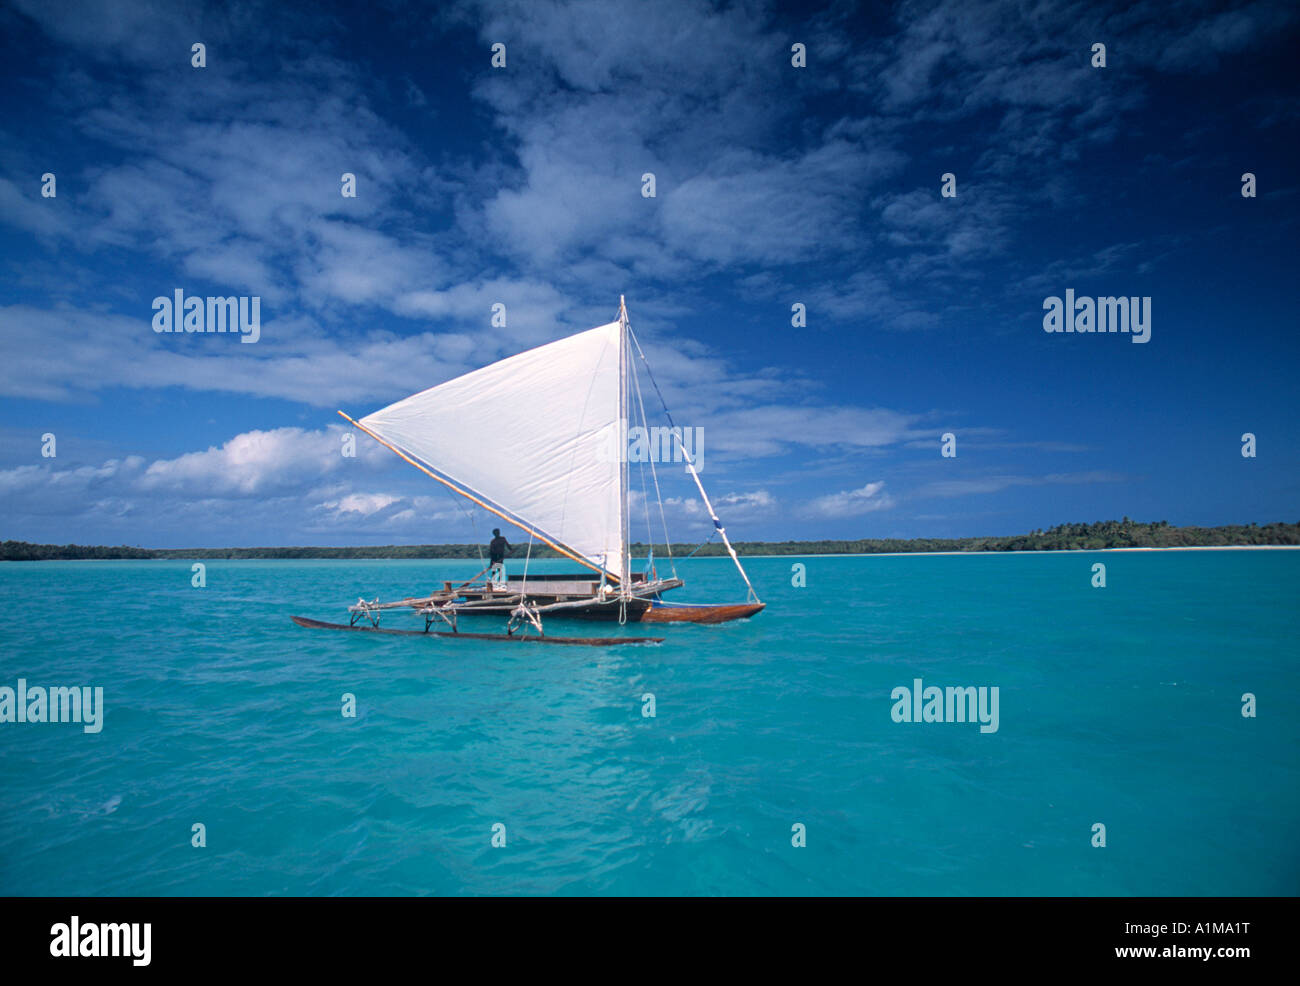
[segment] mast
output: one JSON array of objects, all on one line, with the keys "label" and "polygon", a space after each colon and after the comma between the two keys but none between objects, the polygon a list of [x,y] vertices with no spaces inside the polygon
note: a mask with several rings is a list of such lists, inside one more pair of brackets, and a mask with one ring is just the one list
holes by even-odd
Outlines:
[{"label": "mast", "polygon": [[628,338],[628,322],[624,295],[620,294],[620,323],[619,344],[620,356],[619,419],[618,423],[620,447],[620,541],[622,553],[622,578],[620,582],[620,592],[625,596],[629,595],[631,587],[630,552],[629,470],[627,452],[628,398],[627,376],[629,355]]}]

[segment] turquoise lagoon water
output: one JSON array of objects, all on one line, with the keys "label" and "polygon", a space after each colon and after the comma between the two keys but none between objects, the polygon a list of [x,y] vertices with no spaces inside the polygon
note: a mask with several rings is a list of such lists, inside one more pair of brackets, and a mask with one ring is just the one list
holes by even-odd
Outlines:
[{"label": "turquoise lagoon water", "polygon": [[[359,595],[397,597],[478,570],[476,561],[207,562],[206,588],[192,588],[189,562],[6,563],[0,569],[8,616],[0,630],[0,685],[102,685],[105,727],[96,735],[69,724],[0,723],[0,893],[31,895],[692,894],[1295,895],[1300,877],[1300,727],[1297,650],[1300,553],[1280,550],[995,555],[758,558],[747,565],[769,609],[744,624],[657,627],[669,640],[659,647],[567,648],[333,633],[296,628],[290,613],[337,620]],[[894,723],[890,691],[921,677],[926,685],[999,687],[999,731],[961,723]],[[740,601],[735,573],[726,559],[694,559],[681,565],[684,600]],[[554,622],[551,632],[588,633],[603,625]],[[1241,716],[1242,693],[1257,695],[1258,717]],[[1106,564],[1108,587],[1092,588],[1092,564]],[[207,848],[191,847],[192,824],[206,825]],[[356,718],[340,715],[343,692],[357,696]],[[793,563],[807,565],[807,588],[792,586]],[[1092,847],[1094,822],[1106,825],[1106,848]],[[794,824],[806,826],[806,848],[791,846]],[[642,717],[644,693],[654,693],[657,716]],[[494,824],[505,825],[506,847],[491,847]]]}]

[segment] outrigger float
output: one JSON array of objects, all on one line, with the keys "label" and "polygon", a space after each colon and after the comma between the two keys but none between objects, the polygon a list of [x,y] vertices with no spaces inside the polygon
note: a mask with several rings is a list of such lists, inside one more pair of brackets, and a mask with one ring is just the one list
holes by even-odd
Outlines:
[{"label": "outrigger float", "polygon": [[461,639],[498,640],[569,645],[607,646],[627,644],[663,643],[663,637],[561,637],[538,635],[486,634],[482,633],[432,630],[426,621],[426,630],[398,629],[364,625],[331,623],[294,616],[293,621],[298,625],[305,628],[347,631],[362,631],[393,635],[412,636],[454,637]]},{"label": "outrigger float", "polygon": [[[660,576],[652,552],[642,572],[631,571],[628,423],[634,400],[643,434],[650,434],[632,350],[646,369],[651,385],[664,403],[620,299],[618,320],[497,362],[416,394],[356,421],[341,410],[340,416],[431,478],[527,534],[529,547],[522,574],[490,582],[487,568],[458,585],[449,580],[426,595],[387,602],[361,599],[351,607],[348,625],[294,617],[296,624],[310,628],[595,645],[660,642],[662,637],[545,637],[542,617],[620,622],[717,624],[750,617],[764,609],[704,489],[693,458],[664,404],[669,433],[715,527],[749,593],[744,603],[688,604],[664,602],[662,594],[683,586],[669,548],[669,574]],[[583,568],[584,572],[529,574],[528,568],[533,542],[545,544]],[[506,634],[465,633],[457,626],[459,616],[507,616]],[[401,609],[425,618],[424,631],[380,628],[381,615]],[[648,462],[665,543],[669,544],[654,455],[637,455]],[[648,530],[650,497],[641,460],[642,503]]]}]

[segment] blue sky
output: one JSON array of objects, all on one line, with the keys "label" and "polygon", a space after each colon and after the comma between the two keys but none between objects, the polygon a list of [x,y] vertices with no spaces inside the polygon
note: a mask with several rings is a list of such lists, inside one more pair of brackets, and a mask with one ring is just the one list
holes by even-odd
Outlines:
[{"label": "blue sky", "polygon": [[[1196,525],[1300,519],[1295,278],[1299,205],[1296,4],[927,2],[897,5],[642,3],[383,3],[364,13],[340,5],[14,1],[0,10],[0,408],[0,539],[171,546],[469,541],[487,530],[439,487],[363,437],[356,459],[342,457],[340,407],[357,416],[516,351],[613,319],[621,292],[679,424],[704,429],[705,481],[735,539],[951,536],[1003,533],[1115,516]],[[256,346],[226,335],[156,335],[151,301],[179,287],[190,295],[259,295],[263,326]],[[1069,289],[1081,296],[1150,296],[1152,339],[1043,332],[1043,299]],[[665,487],[674,540],[701,541],[710,529],[680,472]],[[341,173],[357,175],[357,197],[340,196]],[[1242,433],[1257,435],[1257,458],[1240,455]],[[957,457],[940,456],[942,433],[957,435]],[[495,302],[507,305],[507,328],[489,325]],[[206,44],[207,67],[191,67],[192,43]],[[1256,174],[1257,197],[1241,196],[1243,172]],[[792,304],[807,305],[807,327],[791,326]],[[792,44],[806,44],[807,67],[791,66]],[[489,64],[495,42],[506,44],[506,68]],[[1095,42],[1106,44],[1106,68],[1090,66]],[[643,173],[656,174],[657,196],[641,196]],[[57,197],[40,195],[45,172],[56,174]],[[957,197],[939,194],[946,172],[956,175]],[[41,456],[43,434],[56,435],[56,457]]]}]

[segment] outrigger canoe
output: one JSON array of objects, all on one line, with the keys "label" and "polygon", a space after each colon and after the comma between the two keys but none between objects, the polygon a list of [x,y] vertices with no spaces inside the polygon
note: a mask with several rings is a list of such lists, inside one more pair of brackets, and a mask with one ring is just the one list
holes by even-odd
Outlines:
[{"label": "outrigger canoe", "polygon": [[[339,410],[349,423],[458,495],[515,526],[529,537],[521,574],[487,580],[488,568],[456,586],[449,580],[427,595],[388,602],[358,600],[347,626],[294,618],[302,626],[377,630],[381,611],[406,608],[426,617],[425,631],[383,631],[426,635],[439,618],[452,627],[442,635],[472,638],[475,634],[457,633],[456,618],[468,615],[509,617],[506,635],[510,639],[542,639],[541,617],[627,622],[718,624],[752,617],[764,609],[701,482],[694,457],[664,404],[671,460],[685,463],[713,526],[749,593],[744,603],[673,604],[663,601],[663,593],[682,587],[670,549],[666,560],[672,573],[660,576],[651,552],[643,572],[631,571],[629,461],[641,463],[641,489],[649,490],[644,468],[648,462],[661,521],[665,520],[655,455],[640,447],[651,434],[632,351],[644,366],[656,393],[663,399],[629,321],[622,297],[617,320],[507,358],[418,393],[356,420]],[[533,543],[543,543],[585,570],[577,574],[528,574]],[[533,625],[539,637],[514,638],[515,627]],[[640,426],[628,429],[632,409],[640,409]],[[579,643],[578,638],[545,638]]]}]

